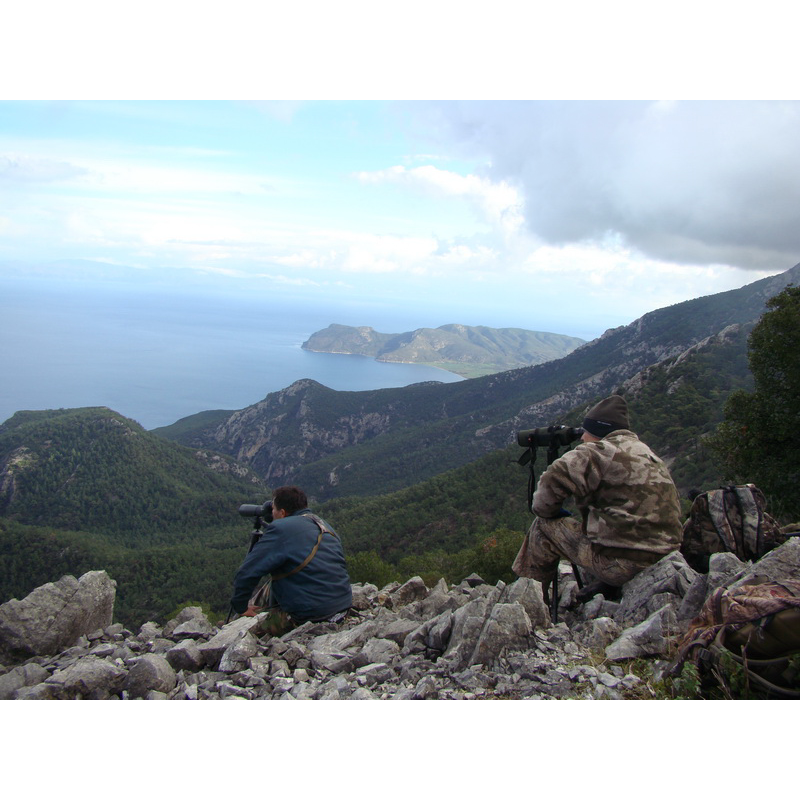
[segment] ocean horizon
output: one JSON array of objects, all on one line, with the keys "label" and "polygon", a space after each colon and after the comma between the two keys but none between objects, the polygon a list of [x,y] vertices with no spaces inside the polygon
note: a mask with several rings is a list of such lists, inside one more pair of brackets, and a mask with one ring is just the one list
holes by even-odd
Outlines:
[{"label": "ocean horizon", "polygon": [[[461,376],[428,366],[378,362],[365,356],[317,353],[300,348],[311,334],[332,324],[369,325],[370,309],[329,306],[320,303],[282,304],[269,298],[198,295],[122,289],[93,291],[75,284],[41,286],[20,281],[4,285],[0,307],[0,375],[4,375],[0,398],[0,424],[18,411],[106,406],[150,429],[169,425],[185,417],[207,410],[237,410],[261,401],[267,394],[285,388],[301,378],[312,379],[335,390],[356,391],[400,387],[424,381],[456,382]],[[371,312],[390,326],[404,323],[400,313],[395,320],[386,319],[385,308]],[[386,333],[414,329],[413,325]]]}]

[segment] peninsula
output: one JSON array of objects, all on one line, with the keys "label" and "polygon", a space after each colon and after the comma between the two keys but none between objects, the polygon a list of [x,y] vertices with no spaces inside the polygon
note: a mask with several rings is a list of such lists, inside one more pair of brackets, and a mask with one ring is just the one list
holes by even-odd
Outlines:
[{"label": "peninsula", "polygon": [[514,328],[496,328],[450,324],[435,328],[421,328],[405,333],[381,333],[367,326],[355,327],[332,323],[326,328],[311,335],[301,348],[315,352],[362,355],[384,362],[412,363],[436,367],[469,378],[542,363],[563,357],[585,343],[583,339],[559,334]]}]

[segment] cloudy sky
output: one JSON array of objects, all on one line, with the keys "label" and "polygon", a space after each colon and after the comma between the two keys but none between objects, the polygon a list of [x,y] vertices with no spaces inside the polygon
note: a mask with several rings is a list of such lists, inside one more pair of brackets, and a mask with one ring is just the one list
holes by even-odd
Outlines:
[{"label": "cloudy sky", "polygon": [[[265,292],[277,302],[299,302],[304,296],[365,302],[365,324],[382,329],[368,305],[374,300],[416,310],[414,326],[456,322],[552,330],[590,338],[655,308],[697,296],[730,289],[789,268],[800,260],[800,102],[776,100],[702,99],[662,100],[663,85],[653,72],[653,99],[571,99],[551,95],[529,100],[496,100],[374,99],[291,100],[286,91],[307,91],[312,83],[261,82],[268,100],[157,100],[159,81],[151,75],[141,96],[102,100],[94,83],[59,100],[61,70],[74,64],[69,58],[25,91],[0,103],[0,275],[87,276],[246,292]],[[73,62],[101,75],[95,43],[90,60]],[[257,98],[251,81],[233,94]],[[317,63],[313,76],[323,83],[327,65]],[[508,18],[501,28],[512,40],[514,26]],[[434,77],[448,71],[441,55]]]}]

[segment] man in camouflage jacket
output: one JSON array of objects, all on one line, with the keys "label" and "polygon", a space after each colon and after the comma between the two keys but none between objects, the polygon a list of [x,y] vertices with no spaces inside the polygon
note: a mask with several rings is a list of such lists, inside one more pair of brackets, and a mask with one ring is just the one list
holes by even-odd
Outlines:
[{"label": "man in camouflage jacket", "polygon": [[[537,579],[547,586],[554,578],[560,558],[565,558],[592,574],[602,584],[612,587],[621,586],[645,568],[680,547],[682,530],[678,492],[666,466],[629,428],[627,405],[622,397],[613,394],[590,409],[583,423],[582,443],[553,462],[541,476],[533,500],[533,511],[537,515],[511,569],[518,575]],[[563,502],[572,496],[581,515],[580,520],[564,511]]]}]

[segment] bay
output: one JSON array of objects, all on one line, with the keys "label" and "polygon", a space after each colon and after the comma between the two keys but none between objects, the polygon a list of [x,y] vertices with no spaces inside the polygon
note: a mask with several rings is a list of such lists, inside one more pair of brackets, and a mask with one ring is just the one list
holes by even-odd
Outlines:
[{"label": "bay", "polygon": [[0,299],[0,422],[21,410],[107,406],[150,429],[167,425],[192,414],[207,410],[243,408],[305,377],[337,390],[354,391],[398,387],[429,380],[452,382],[462,378],[440,369],[410,364],[383,363],[361,356],[314,353],[300,349],[303,342],[314,332],[334,322],[353,325],[369,325],[372,312],[393,329],[404,330],[422,326],[398,313],[394,320],[386,320],[386,310],[343,305],[333,308],[322,302],[282,303],[271,297],[185,294],[123,285],[97,287],[64,282],[47,284],[19,281],[3,284]]}]

